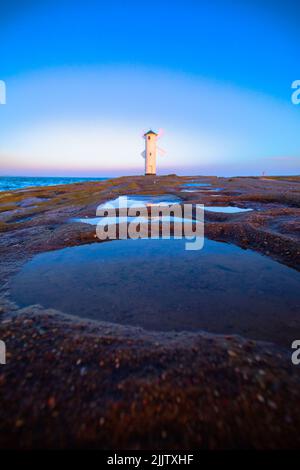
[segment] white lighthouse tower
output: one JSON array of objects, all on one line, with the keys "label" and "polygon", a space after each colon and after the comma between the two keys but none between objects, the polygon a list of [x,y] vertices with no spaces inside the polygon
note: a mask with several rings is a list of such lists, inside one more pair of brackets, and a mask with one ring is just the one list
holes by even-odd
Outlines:
[{"label": "white lighthouse tower", "polygon": [[155,175],[156,173],[156,159],[157,147],[156,143],[158,134],[150,130],[144,134],[145,142],[145,150],[144,154],[145,160],[145,175]]}]

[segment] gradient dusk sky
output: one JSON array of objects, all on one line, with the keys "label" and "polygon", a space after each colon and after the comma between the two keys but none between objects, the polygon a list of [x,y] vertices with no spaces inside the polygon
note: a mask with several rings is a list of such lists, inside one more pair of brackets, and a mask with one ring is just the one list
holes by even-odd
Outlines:
[{"label": "gradient dusk sky", "polygon": [[300,79],[299,51],[300,37],[300,1],[276,0],[148,1],[54,0],[34,1],[0,0],[0,79],[6,82],[7,103],[0,106],[0,175],[107,176],[143,173],[143,146],[142,133],[150,128],[164,131],[159,144],[167,153],[158,157],[158,173],[233,175],[300,174],[300,107],[291,103],[292,81]]}]

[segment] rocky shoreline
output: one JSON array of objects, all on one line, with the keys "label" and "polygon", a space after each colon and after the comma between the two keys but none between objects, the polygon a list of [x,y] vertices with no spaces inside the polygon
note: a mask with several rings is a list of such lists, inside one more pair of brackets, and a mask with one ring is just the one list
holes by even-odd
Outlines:
[{"label": "rocky shoreline", "polygon": [[[300,271],[300,178],[251,178],[179,177],[172,175],[163,177],[125,177],[97,183],[92,182],[45,188],[29,188],[18,191],[0,193],[1,269],[0,334],[7,346],[7,364],[0,368],[1,417],[0,424],[0,447],[26,448],[64,447],[88,447],[110,449],[255,448],[299,448],[300,412],[297,407],[300,395],[300,368],[291,364],[291,352],[269,343],[263,343],[236,336],[215,335],[204,333],[153,333],[136,328],[78,319],[37,306],[21,309],[9,299],[8,282],[24,263],[36,254],[71,246],[99,242],[95,237],[95,227],[71,221],[74,217],[93,217],[100,203],[124,194],[170,194],[181,197],[184,202],[212,205],[236,205],[257,210],[238,214],[206,213],[205,234],[208,238],[234,243],[246,249],[252,249]],[[210,183],[210,189],[224,188],[220,191],[182,192],[183,184],[195,180]]]}]

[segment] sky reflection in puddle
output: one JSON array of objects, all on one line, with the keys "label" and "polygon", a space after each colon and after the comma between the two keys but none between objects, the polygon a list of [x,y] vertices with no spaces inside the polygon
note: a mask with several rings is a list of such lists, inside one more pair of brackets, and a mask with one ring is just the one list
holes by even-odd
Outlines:
[{"label": "sky reflection in puddle", "polygon": [[13,300],[23,307],[33,304],[39,304],[81,317],[135,326],[161,331],[204,330],[216,333],[237,334],[252,338],[276,342],[289,347],[293,339],[300,336],[300,273],[252,251],[242,249],[237,246],[205,239],[204,249],[197,251],[185,251],[185,238],[179,240],[171,239],[159,239],[119,240],[69,248],[37,255],[25,265],[11,282],[11,293]]}]

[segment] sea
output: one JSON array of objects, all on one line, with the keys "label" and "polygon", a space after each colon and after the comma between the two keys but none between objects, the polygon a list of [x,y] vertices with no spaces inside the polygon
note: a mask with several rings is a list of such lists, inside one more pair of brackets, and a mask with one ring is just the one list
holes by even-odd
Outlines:
[{"label": "sea", "polygon": [[70,184],[75,183],[81,182],[96,181],[104,181],[111,178],[105,177],[94,178],[88,177],[33,177],[11,176],[0,176],[0,191],[9,191],[21,189],[31,187],[40,187]]}]

